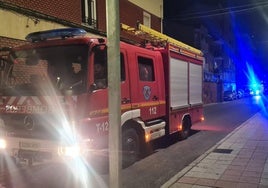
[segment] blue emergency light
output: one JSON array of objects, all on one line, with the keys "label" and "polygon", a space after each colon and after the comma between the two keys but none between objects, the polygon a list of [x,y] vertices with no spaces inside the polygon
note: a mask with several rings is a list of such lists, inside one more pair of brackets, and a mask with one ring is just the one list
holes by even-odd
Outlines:
[{"label": "blue emergency light", "polygon": [[83,36],[87,33],[84,29],[78,28],[63,28],[59,29],[49,30],[44,31],[36,32],[31,33],[26,36],[25,39],[30,42],[34,42],[41,41],[49,39],[62,38],[66,38],[78,36]]}]

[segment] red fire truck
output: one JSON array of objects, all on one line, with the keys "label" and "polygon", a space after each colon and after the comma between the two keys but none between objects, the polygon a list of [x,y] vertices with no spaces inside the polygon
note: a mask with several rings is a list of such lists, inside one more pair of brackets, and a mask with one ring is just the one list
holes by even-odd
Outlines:
[{"label": "red fire truck", "polygon": [[[84,29],[76,28],[64,28],[32,33],[26,37],[28,44],[9,49],[7,58],[1,58],[0,71],[1,82],[0,89],[0,153],[5,156],[9,156],[16,162],[26,162],[31,165],[52,160],[57,160],[64,156],[75,156],[79,154],[88,157],[107,151],[109,123],[108,118],[107,55],[106,39],[89,37]],[[121,86],[121,123],[122,135],[122,144],[123,164],[128,165],[136,161],[148,143],[159,138],[176,133],[182,138],[187,138],[193,123],[201,121],[203,117],[202,94],[202,67],[203,59],[201,51],[182,43],[141,25],[134,30],[127,26],[122,24],[122,29],[135,35],[143,33],[142,37],[147,36],[146,40],[148,43],[148,36],[157,38],[158,47],[153,46],[156,40],[151,40],[151,46],[134,45],[124,42],[120,42]]]}]

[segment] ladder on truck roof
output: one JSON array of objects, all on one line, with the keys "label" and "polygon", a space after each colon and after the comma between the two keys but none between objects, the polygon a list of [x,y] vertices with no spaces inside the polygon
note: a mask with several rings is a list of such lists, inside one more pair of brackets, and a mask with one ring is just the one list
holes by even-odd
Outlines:
[{"label": "ladder on truck roof", "polygon": [[139,37],[151,43],[152,45],[156,44],[159,46],[165,47],[167,43],[171,44],[174,47],[187,51],[196,55],[202,56],[203,55],[201,51],[184,43],[179,41],[164,34],[145,26],[139,23],[137,24],[137,28],[131,27],[125,24],[121,23],[121,29],[129,34]]}]

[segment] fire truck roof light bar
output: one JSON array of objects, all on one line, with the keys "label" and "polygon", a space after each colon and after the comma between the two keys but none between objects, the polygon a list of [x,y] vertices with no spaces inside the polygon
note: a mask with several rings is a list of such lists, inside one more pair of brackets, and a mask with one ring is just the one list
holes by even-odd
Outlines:
[{"label": "fire truck roof light bar", "polygon": [[83,29],[79,28],[60,28],[62,29],[46,30],[47,31],[34,32],[27,35],[25,39],[30,42],[45,41],[43,40],[51,39],[62,38],[66,38],[78,36],[82,36],[86,35],[87,32]]}]

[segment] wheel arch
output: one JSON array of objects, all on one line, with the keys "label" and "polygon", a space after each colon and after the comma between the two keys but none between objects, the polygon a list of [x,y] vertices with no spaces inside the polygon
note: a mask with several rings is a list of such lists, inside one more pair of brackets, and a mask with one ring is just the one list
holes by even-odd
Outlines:
[{"label": "wheel arch", "polygon": [[180,131],[179,132],[179,139],[182,140],[187,139],[190,134],[191,127],[192,125],[191,121],[191,117],[189,113],[185,114],[184,114],[182,118],[181,127]]},{"label": "wheel arch", "polygon": [[138,109],[129,111],[123,113],[121,117],[121,125],[122,131],[128,129],[132,128],[136,130],[138,134],[139,133],[144,133],[144,131],[143,126],[141,122],[142,122],[140,118],[140,111],[141,110]]},{"label": "wheel arch", "polygon": [[142,135],[145,135],[145,132],[143,128],[142,129],[142,125],[135,120],[129,120],[125,122],[122,126],[122,132],[128,129],[134,129],[137,133],[139,137],[140,141],[144,142],[145,140],[144,136]]},{"label": "wheel arch", "polygon": [[192,124],[191,115],[188,113],[187,113],[183,115],[181,122],[182,122],[182,126],[185,126],[183,125],[188,124],[191,128]]},{"label": "wheel arch", "polygon": [[143,122],[140,118],[140,110],[138,109],[130,111],[129,111],[122,114],[121,119],[121,125],[122,133],[125,130],[133,128],[137,133],[138,135],[142,142],[145,138],[141,135],[145,135],[145,132],[143,127],[145,126]]}]

